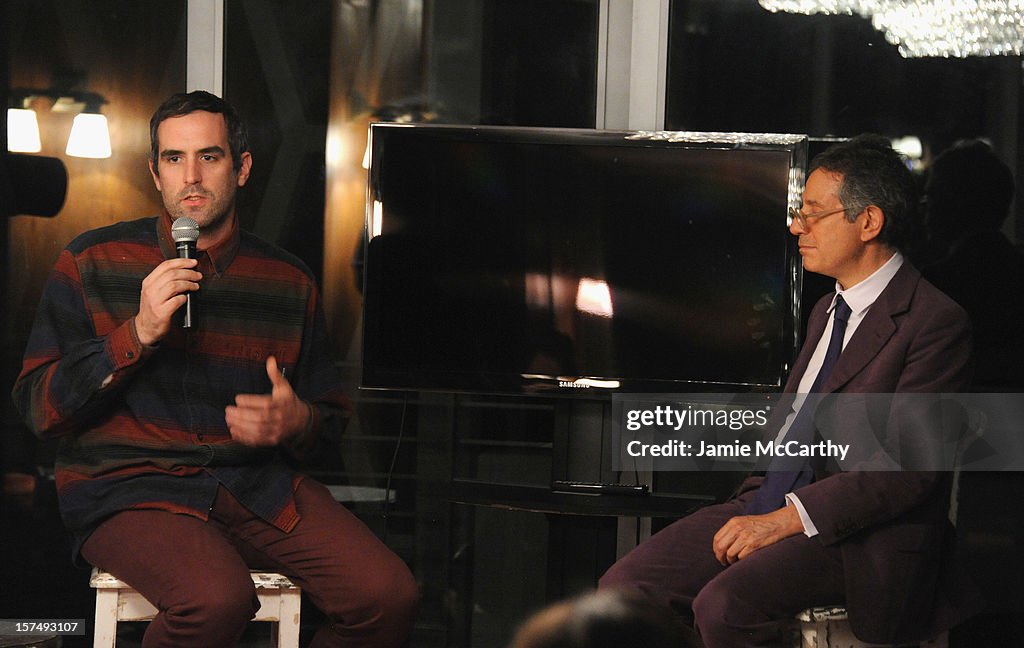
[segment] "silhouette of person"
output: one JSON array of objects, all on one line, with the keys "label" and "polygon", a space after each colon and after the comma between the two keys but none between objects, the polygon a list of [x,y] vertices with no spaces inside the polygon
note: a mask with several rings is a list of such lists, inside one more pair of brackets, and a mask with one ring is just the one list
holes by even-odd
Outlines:
[{"label": "silhouette of person", "polygon": [[[924,190],[926,202],[925,216],[929,244],[940,251],[939,259],[921,271],[930,281],[966,309],[973,328],[975,351],[974,392],[1020,392],[1024,386],[1024,338],[1019,331],[1024,318],[1024,298],[1019,287],[1024,274],[1022,255],[1001,232],[1015,192],[1012,171],[996,155],[990,146],[979,140],[963,140],[941,153],[930,166]],[[994,611],[1019,605],[1016,580],[1007,575],[1019,573],[1023,564],[1019,549],[1024,543],[1024,520],[1018,503],[1024,494],[1024,480],[1019,472],[963,472],[958,493],[960,515],[957,524],[958,542],[966,565]],[[1001,623],[986,625],[981,619],[969,632],[985,636],[984,644],[1020,645],[1020,630]],[[992,537],[1006,538],[1009,529],[1014,550],[993,549]]]},{"label": "silhouette of person", "polygon": [[678,621],[664,609],[659,607],[638,593],[621,590],[606,590],[587,594],[565,601],[555,603],[533,615],[518,631],[509,648],[619,648],[623,646],[643,646],[647,648],[680,648],[692,641]]},{"label": "silhouette of person", "polygon": [[1024,318],[1024,296],[1018,288],[1024,275],[1024,258],[1001,231],[1014,195],[1014,181],[1010,168],[998,158],[989,145],[979,140],[963,140],[938,155],[930,167],[924,190],[926,230],[930,246],[939,252],[938,260],[923,269],[922,275],[966,309],[972,323],[976,361],[973,386],[975,391],[1019,391],[1024,385],[1024,338],[1019,331]]}]

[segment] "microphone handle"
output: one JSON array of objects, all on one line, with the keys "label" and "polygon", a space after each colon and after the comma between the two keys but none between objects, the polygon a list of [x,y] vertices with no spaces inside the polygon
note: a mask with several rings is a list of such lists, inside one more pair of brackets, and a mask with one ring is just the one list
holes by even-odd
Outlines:
[{"label": "microphone handle", "polygon": [[[192,305],[192,296],[191,292],[186,292],[186,301],[184,311],[183,324],[183,328],[188,329],[192,328],[193,324],[192,319],[193,312]],[[178,242],[177,246],[178,257],[188,259],[195,258],[195,242]]]}]

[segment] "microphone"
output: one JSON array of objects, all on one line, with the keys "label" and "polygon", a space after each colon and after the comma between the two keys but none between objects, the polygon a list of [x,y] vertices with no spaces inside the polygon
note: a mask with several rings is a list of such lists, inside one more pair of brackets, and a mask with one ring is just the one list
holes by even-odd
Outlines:
[{"label": "microphone", "polygon": [[[171,230],[173,240],[175,241],[178,257],[189,259],[196,258],[196,246],[199,236],[199,225],[194,219],[187,217],[179,217],[173,222]],[[183,328],[192,328],[192,297],[191,292],[186,292],[186,299]]]}]

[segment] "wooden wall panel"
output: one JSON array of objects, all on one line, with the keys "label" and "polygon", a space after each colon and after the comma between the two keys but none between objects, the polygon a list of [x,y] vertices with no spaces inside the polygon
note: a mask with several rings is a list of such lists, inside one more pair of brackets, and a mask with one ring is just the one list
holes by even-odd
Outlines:
[{"label": "wooden wall panel", "polygon": [[17,0],[7,3],[7,41],[11,87],[48,88],[63,70],[80,70],[84,75],[84,89],[99,93],[108,100],[102,111],[108,117],[113,155],[105,160],[73,158],[63,154],[73,115],[48,112],[49,101],[37,103],[43,149],[41,154],[62,159],[67,167],[69,182],[66,201],[60,213],[51,219],[20,215],[10,218],[5,294],[8,362],[18,362],[33,319],[40,292],[50,267],[62,248],[79,233],[98,226],[159,213],[161,202],[147,170],[149,147],[148,121],[152,111],[168,95],[185,89],[185,0],[138,2],[134,0]]}]

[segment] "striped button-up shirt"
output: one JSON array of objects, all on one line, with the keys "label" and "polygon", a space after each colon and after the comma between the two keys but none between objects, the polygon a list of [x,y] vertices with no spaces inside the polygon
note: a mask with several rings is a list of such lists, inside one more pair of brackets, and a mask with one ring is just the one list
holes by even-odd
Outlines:
[{"label": "striped button-up shirt", "polygon": [[62,517],[76,539],[76,551],[100,521],[124,509],[157,509],[207,518],[219,485],[226,488],[251,511],[285,532],[299,520],[292,493],[302,476],[289,466],[294,454],[287,448],[250,448],[232,441],[225,420],[225,409],[239,393],[270,393],[265,359],[273,354],[299,397],[313,405],[313,434],[320,440],[337,440],[349,407],[329,354],[325,323],[314,279],[301,260],[237,228],[228,239],[199,254],[200,290],[193,293],[193,328],[183,330],[179,321],[156,347],[144,347],[139,340],[134,325],[143,279],[163,260],[177,256],[166,211],[162,216],[117,224],[81,234],[61,253],[47,281],[13,396],[27,423],[40,437],[61,436],[56,462],[56,479]]}]

